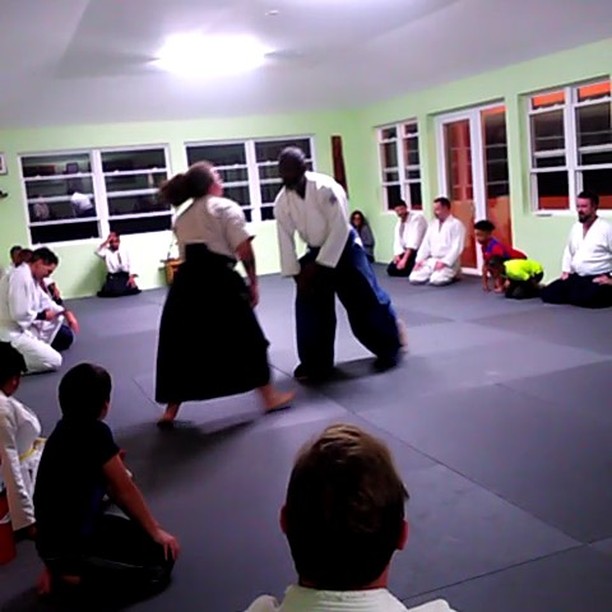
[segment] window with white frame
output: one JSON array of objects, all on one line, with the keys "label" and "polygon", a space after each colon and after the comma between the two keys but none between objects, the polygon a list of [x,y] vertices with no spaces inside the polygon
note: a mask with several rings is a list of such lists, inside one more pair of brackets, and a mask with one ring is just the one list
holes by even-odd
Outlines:
[{"label": "window with white frame", "polygon": [[313,147],[311,137],[302,137],[292,138],[251,140],[229,142],[197,143],[186,145],[187,155],[189,165],[201,161],[207,161],[213,164],[222,177],[224,184],[224,196],[235,201],[243,207],[247,221],[254,222],[273,220],[273,204],[282,184],[278,171],[278,158],[281,151],[287,146],[296,146],[303,150],[306,155],[309,169],[313,169]]},{"label": "window with white frame", "polygon": [[33,245],[99,238],[113,231],[123,234],[143,233],[171,229],[171,212],[169,206],[160,202],[156,196],[159,184],[168,178],[167,153],[163,146],[133,149],[91,150],[25,155],[20,158],[27,209],[30,240]]},{"label": "window with white frame", "polygon": [[422,197],[418,121],[409,121],[395,125],[385,126],[378,129],[378,139],[382,189],[385,208],[392,209],[401,199],[412,209],[422,209]]},{"label": "window with white frame", "polygon": [[532,201],[534,209],[542,211],[574,210],[577,192],[588,190],[600,195],[600,208],[612,209],[612,107],[611,84],[609,79],[566,87],[551,91],[534,94],[529,97],[529,110],[531,161],[530,168]]}]

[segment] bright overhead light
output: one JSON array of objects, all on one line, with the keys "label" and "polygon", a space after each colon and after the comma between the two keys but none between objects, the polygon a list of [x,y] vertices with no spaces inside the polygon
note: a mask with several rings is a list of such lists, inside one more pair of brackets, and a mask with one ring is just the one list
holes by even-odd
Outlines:
[{"label": "bright overhead light", "polygon": [[153,63],[160,68],[181,76],[200,77],[210,78],[236,74],[256,69],[264,64],[266,56],[271,50],[260,43],[257,39],[247,36],[207,36],[199,34],[183,34],[170,37],[158,54],[156,59]]}]

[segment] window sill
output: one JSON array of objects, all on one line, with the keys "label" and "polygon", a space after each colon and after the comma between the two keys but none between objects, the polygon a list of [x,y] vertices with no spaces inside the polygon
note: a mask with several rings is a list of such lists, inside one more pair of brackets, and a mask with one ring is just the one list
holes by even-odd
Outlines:
[{"label": "window sill", "polygon": [[[571,210],[540,210],[532,211],[532,216],[540,218],[559,217],[567,217],[576,218],[577,214],[576,210]],[[608,209],[600,209],[598,212],[598,216],[606,218],[612,218],[612,210]]]}]

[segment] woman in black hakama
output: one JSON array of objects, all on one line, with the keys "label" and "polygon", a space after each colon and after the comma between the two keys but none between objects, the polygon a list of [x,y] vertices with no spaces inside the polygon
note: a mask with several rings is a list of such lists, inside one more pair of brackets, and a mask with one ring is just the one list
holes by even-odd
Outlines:
[{"label": "woman in black hakama", "polygon": [[[293,392],[281,392],[272,385],[267,352],[269,344],[253,311],[258,301],[258,288],[254,256],[244,214],[239,205],[222,197],[222,184],[219,176],[210,164],[202,162],[191,167],[187,173],[177,175],[161,188],[160,196],[176,207],[193,198],[189,207],[177,217],[174,228],[183,261],[175,275],[164,305],[159,332],[156,375],[156,401],[168,406],[158,424],[163,427],[172,426],[182,402],[201,401],[243,393],[258,389],[266,412],[287,406],[294,396]],[[244,265],[248,279],[248,285],[234,269],[238,259]]]}]

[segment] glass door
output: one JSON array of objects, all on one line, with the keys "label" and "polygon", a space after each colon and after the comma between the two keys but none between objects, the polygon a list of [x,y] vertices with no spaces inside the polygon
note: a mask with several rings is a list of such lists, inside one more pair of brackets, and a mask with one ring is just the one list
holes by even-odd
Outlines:
[{"label": "glass door", "polygon": [[439,183],[443,194],[451,199],[453,215],[462,221],[466,228],[466,244],[460,259],[465,272],[477,272],[482,266],[480,249],[475,241],[473,226],[475,221],[487,218],[496,226],[496,237],[508,245],[512,244],[505,111],[504,105],[494,105],[441,116],[438,120]]}]

